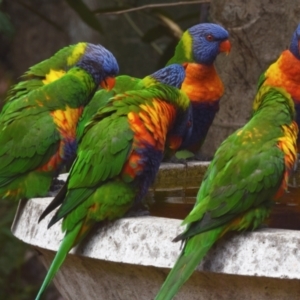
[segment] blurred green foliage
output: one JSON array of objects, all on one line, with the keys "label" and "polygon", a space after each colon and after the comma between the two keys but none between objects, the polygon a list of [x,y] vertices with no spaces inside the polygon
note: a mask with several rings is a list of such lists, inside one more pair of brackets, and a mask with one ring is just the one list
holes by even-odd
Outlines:
[{"label": "blurred green foliage", "polygon": [[1,198],[0,219],[0,294],[0,299],[15,300],[25,300],[33,299],[36,291],[36,287],[24,283],[22,278],[21,269],[25,261],[26,251],[28,251],[28,246],[14,237],[10,230],[13,220],[15,212],[18,204]]},{"label": "blurred green foliage", "polygon": [[13,36],[14,32],[14,28],[11,22],[9,17],[2,9],[2,0],[0,0],[0,33],[4,35],[9,37]]},{"label": "blurred green foliage", "polygon": [[0,10],[0,33],[1,33],[8,36],[12,36],[14,32],[14,29],[12,24],[9,18],[4,12]]}]

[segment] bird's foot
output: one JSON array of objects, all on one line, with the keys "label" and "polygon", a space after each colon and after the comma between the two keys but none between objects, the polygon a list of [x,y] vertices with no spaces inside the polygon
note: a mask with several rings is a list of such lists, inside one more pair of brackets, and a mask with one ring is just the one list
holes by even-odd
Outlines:
[{"label": "bird's foot", "polygon": [[57,178],[53,178],[50,188],[47,194],[48,197],[55,197],[58,192],[65,183],[65,181],[61,180],[60,180],[56,177]]}]

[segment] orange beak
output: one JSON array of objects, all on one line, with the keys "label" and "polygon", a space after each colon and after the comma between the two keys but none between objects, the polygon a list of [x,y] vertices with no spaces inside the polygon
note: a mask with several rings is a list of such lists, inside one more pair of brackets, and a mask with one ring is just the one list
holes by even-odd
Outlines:
[{"label": "orange beak", "polygon": [[229,40],[224,40],[226,41],[221,42],[219,47],[219,51],[221,52],[225,52],[228,55],[231,49],[231,44]]},{"label": "orange beak", "polygon": [[108,91],[112,89],[114,86],[116,81],[115,77],[106,77],[101,83],[100,81],[100,86],[104,89],[108,90]]}]

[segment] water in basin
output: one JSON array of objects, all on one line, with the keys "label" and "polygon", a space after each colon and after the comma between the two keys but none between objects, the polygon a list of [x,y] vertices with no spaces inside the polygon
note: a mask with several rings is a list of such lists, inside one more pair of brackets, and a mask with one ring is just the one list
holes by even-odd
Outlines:
[{"label": "water in basin", "polygon": [[[198,185],[191,182],[188,186],[175,188],[167,188],[153,189],[147,194],[146,201],[150,210],[150,214],[154,216],[180,219],[184,219],[193,207],[195,202],[200,183]],[[276,203],[273,208],[269,218],[266,222],[269,227],[276,228],[300,230],[300,187],[296,188],[292,188],[290,187],[285,195],[280,199],[280,203]]]}]

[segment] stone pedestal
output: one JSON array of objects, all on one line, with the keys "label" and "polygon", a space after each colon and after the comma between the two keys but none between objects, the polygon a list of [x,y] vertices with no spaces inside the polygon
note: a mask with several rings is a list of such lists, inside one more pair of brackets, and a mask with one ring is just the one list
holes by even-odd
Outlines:
[{"label": "stone pedestal", "polygon": [[[148,300],[153,299],[176,260],[180,252],[180,243],[174,243],[170,241],[183,230],[180,226],[181,220],[146,216],[147,217],[125,218],[94,229],[82,244],[72,250],[54,280],[55,284],[65,299],[80,300],[84,299],[127,300]],[[300,233],[296,230],[262,229],[257,231],[231,235],[218,242],[211,250],[205,259],[183,287],[175,298],[179,300],[237,299],[254,300],[264,299],[275,300],[285,300],[300,299]],[[50,215],[38,225],[37,221],[39,216],[52,198],[37,198],[24,203],[20,203],[12,229],[15,236],[37,250],[44,265],[48,268],[63,237],[59,223],[47,230],[47,225],[52,215]],[[156,188],[161,187],[165,172],[169,176],[173,176],[168,173],[167,168],[173,169],[166,163],[162,168],[155,184]],[[203,174],[200,168],[206,168],[207,164],[196,163],[198,168],[194,166],[197,174]],[[187,180],[184,174],[189,174],[190,170],[183,173],[181,180]]]}]

